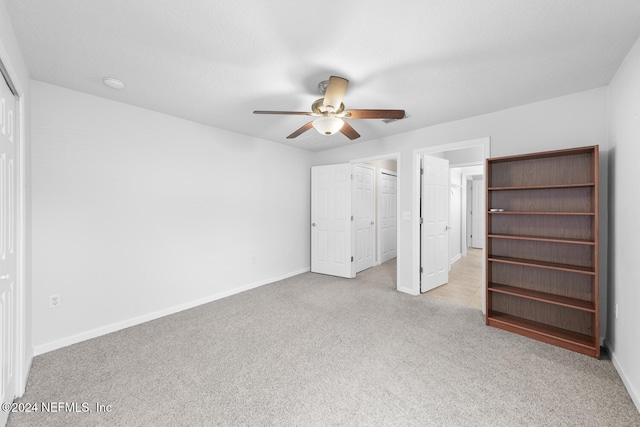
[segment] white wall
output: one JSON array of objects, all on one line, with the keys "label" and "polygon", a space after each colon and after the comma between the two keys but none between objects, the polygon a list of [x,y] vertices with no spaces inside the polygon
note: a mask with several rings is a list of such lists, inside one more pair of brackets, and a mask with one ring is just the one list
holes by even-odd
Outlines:
[{"label": "white wall", "polygon": [[447,151],[443,153],[445,158],[449,160],[451,166],[459,165],[476,164],[484,164],[485,159],[482,147],[478,146],[473,147],[469,147],[464,149],[460,149]]},{"label": "white wall", "polygon": [[[364,158],[399,151],[399,202],[401,212],[412,212],[411,220],[400,220],[398,224],[398,290],[416,295],[419,291],[417,268],[419,257],[414,251],[413,238],[416,216],[413,212],[412,196],[415,192],[413,150],[425,147],[487,137],[491,138],[491,157],[600,144],[601,150],[601,253],[606,254],[607,221],[606,216],[606,153],[608,136],[607,109],[607,88],[603,87],[458,121],[438,125],[391,137],[317,153],[314,159],[315,165],[347,162],[351,159]],[[606,311],[606,256],[601,258],[601,273],[602,309]],[[603,314],[601,330],[604,334],[606,318]]]},{"label": "white wall", "polygon": [[[311,153],[279,144],[240,135],[97,97],[34,81],[32,85],[33,241],[33,340],[37,354],[310,269],[309,211]],[[57,309],[48,309],[48,296],[60,293],[63,304]]]},{"label": "white wall", "polygon": [[[610,209],[609,224],[611,235],[609,245],[609,308],[607,345],[612,354],[612,358],[636,405],[640,411],[640,309],[640,270],[637,266],[638,262],[638,245],[640,241],[640,228],[637,223],[640,216],[640,199],[637,186],[637,166],[640,155],[640,38],[635,44],[616,74],[610,85],[610,121],[609,182]],[[618,319],[615,314],[615,304],[618,304]]]},{"label": "white wall", "polygon": [[394,159],[382,159],[380,160],[366,162],[367,165],[374,166],[374,167],[384,169],[388,171],[395,172],[397,171],[397,161]]},{"label": "white wall", "polygon": [[20,250],[24,250],[24,261],[23,294],[18,302],[22,314],[25,329],[24,338],[24,352],[18,362],[20,371],[18,372],[17,379],[18,392],[22,393],[26,384],[26,378],[33,358],[32,343],[31,320],[32,315],[30,302],[32,297],[30,266],[30,247],[28,243],[31,238],[30,165],[30,79],[28,70],[23,58],[7,12],[5,2],[0,1],[0,58],[20,96],[22,121],[20,128],[23,138],[24,149],[22,162],[24,167],[24,171],[17,171],[23,175],[24,180],[21,184],[24,192],[24,200],[22,201],[24,208],[24,222],[23,227],[25,247]]}]

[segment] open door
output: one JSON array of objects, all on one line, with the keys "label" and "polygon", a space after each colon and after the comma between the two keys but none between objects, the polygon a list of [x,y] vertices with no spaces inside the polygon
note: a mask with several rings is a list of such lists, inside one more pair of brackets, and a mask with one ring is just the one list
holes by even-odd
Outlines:
[{"label": "open door", "polygon": [[355,265],[356,273],[374,266],[375,260],[375,244],[376,240],[375,217],[375,210],[374,175],[375,170],[373,167],[361,164],[353,165],[353,210],[355,226]]},{"label": "open door", "polygon": [[351,164],[337,164],[312,167],[311,204],[311,272],[349,278],[355,277],[355,271],[352,254],[351,179]]},{"label": "open door", "polygon": [[448,282],[449,260],[449,223],[449,160],[423,155],[422,162],[421,193],[421,292],[426,292]]}]

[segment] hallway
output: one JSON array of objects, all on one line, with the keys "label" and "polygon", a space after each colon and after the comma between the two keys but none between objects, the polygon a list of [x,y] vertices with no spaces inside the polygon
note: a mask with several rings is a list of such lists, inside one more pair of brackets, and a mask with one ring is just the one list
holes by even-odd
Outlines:
[{"label": "hallway", "polygon": [[468,248],[466,257],[461,258],[453,264],[449,273],[449,282],[426,293],[427,296],[455,303],[480,310],[482,309],[482,271],[483,253],[482,249]]}]

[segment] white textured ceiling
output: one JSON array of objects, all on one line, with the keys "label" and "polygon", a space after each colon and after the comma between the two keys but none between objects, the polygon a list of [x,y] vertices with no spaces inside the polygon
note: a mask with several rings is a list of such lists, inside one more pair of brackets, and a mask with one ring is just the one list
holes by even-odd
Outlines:
[{"label": "white textured ceiling", "polygon": [[[309,2],[297,0],[187,0],[4,0],[33,79],[104,97],[232,131],[316,151],[366,141],[419,128],[607,85],[629,49],[640,35],[640,0],[414,0],[396,1],[366,0]],[[412,117],[388,124],[378,120],[356,120],[349,122],[363,137],[351,142],[341,134],[325,137],[312,129],[293,141],[285,137],[310,120],[304,116],[253,116],[253,109],[310,111],[312,102],[321,96],[316,84],[332,75],[344,76],[351,81],[344,102],[347,108],[405,109]],[[127,89],[117,92],[101,84],[106,75],[126,81]]]}]

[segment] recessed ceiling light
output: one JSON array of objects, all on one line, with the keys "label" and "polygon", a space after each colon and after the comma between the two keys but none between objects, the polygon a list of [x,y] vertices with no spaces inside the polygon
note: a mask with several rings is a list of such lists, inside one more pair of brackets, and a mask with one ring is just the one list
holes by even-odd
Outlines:
[{"label": "recessed ceiling light", "polygon": [[105,77],[104,79],[103,77],[103,83],[107,86],[114,89],[121,90],[125,88],[125,83],[120,80],[113,78],[109,77]]}]

